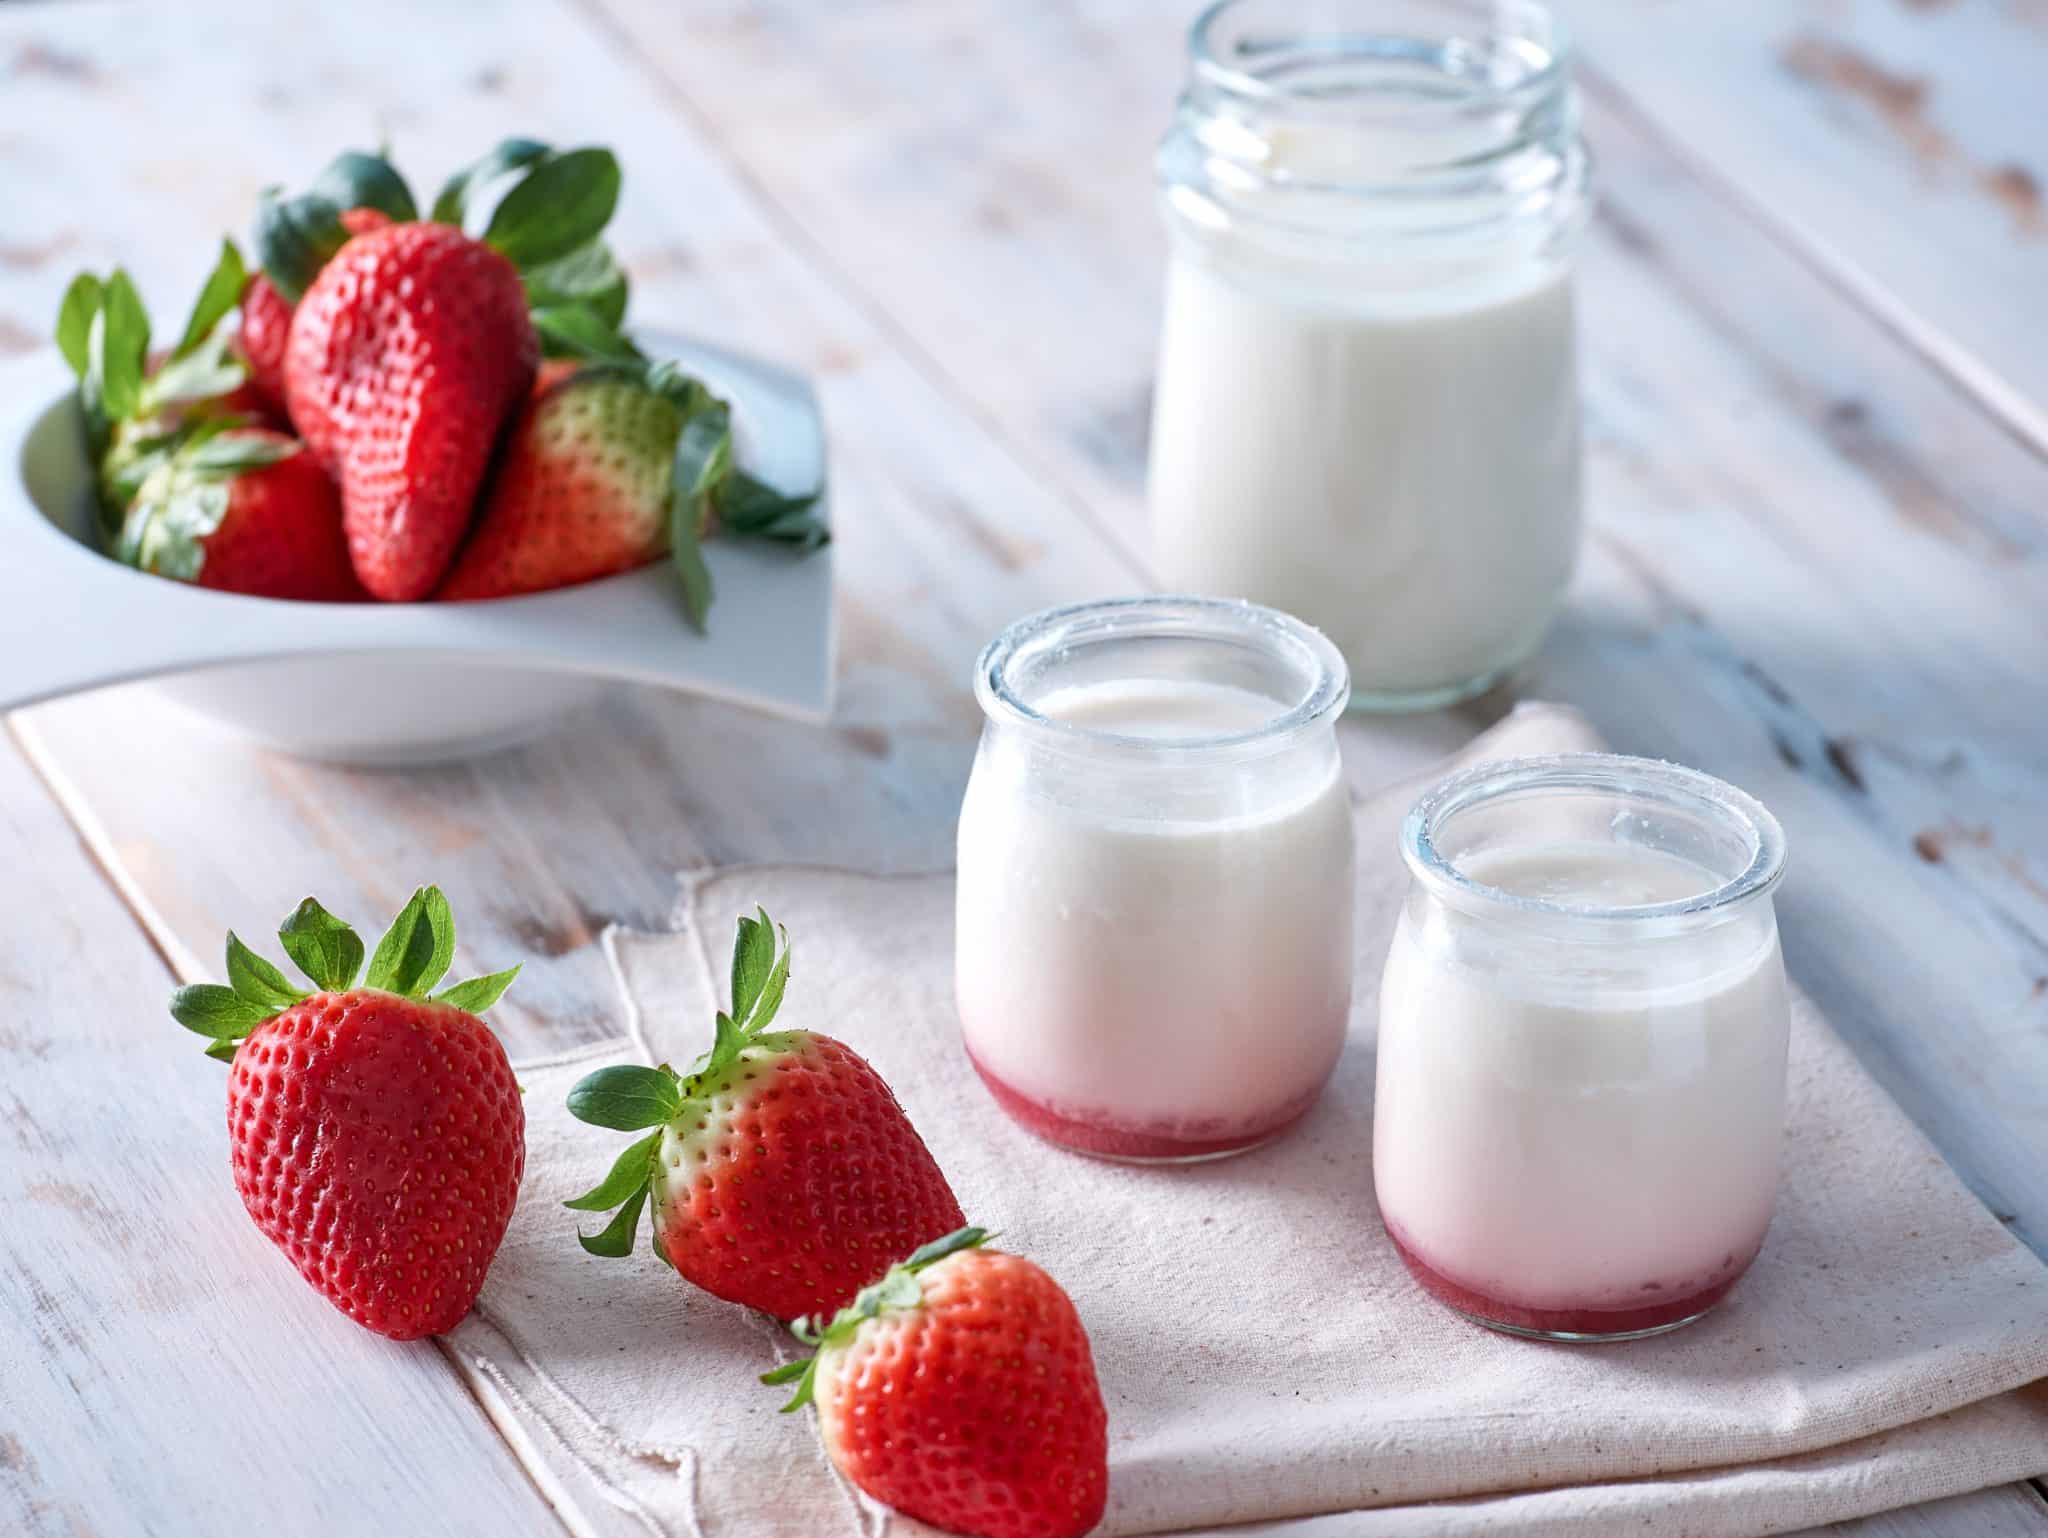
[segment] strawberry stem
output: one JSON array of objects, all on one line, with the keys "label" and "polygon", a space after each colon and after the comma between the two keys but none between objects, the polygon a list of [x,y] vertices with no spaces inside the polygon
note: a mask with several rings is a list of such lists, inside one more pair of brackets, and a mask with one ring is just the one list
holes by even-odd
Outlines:
[{"label": "strawberry stem", "polygon": [[[417,1000],[440,1002],[476,1015],[493,1005],[517,975],[518,967],[458,984],[436,995],[427,992],[445,973],[454,953],[455,935],[451,911],[438,886],[418,888],[379,943],[364,985]],[[206,983],[183,986],[172,995],[171,1014],[182,1026],[209,1038],[208,1056],[231,1061],[236,1046],[261,1024],[310,997],[294,986],[278,967],[248,947],[231,931],[227,938],[225,967],[228,985]],[[279,928],[279,939],[289,957],[321,992],[343,992],[353,988],[364,959],[364,945],[353,929],[308,896]]]},{"label": "strawberry stem", "polygon": [[821,1329],[811,1316],[800,1317],[789,1324],[792,1335],[812,1350],[812,1355],[786,1363],[759,1377],[765,1385],[799,1381],[796,1391],[780,1410],[788,1414],[813,1401],[818,1362],[825,1349],[850,1342],[860,1325],[887,1312],[922,1307],[922,1288],[917,1275],[950,1256],[983,1245],[991,1236],[988,1230],[969,1225],[923,1245],[862,1290]]}]

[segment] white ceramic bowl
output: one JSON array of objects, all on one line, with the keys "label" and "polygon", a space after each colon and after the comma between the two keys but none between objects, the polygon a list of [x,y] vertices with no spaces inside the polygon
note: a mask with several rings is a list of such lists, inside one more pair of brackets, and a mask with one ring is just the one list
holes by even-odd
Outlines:
[{"label": "white ceramic bowl", "polygon": [[[417,763],[462,756],[527,739],[620,679],[696,691],[814,720],[829,712],[832,671],[832,550],[802,554],[757,543],[708,541],[706,554],[716,591],[706,636],[686,627],[676,578],[666,563],[569,589],[465,604],[317,604],[232,595],[143,574],[105,557],[96,546],[92,481],[69,372],[54,350],[0,368],[0,452],[14,473],[0,480],[0,709],[141,678],[179,705],[242,737],[296,755],[355,763]],[[648,349],[682,361],[732,403],[739,461],[770,484],[794,490],[822,484],[826,467],[823,429],[808,382],[778,367],[697,344],[654,336]]]}]

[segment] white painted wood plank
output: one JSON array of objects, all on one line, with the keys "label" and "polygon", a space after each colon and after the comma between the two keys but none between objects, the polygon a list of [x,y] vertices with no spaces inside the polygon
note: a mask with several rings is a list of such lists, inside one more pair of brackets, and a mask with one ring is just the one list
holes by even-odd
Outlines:
[{"label": "white painted wood plank", "polygon": [[1680,12],[1651,0],[1576,0],[1565,8],[1604,89],[1627,99],[1699,171],[1845,286],[1929,356],[2048,450],[2048,243],[2048,14],[2037,4],[1946,3],[1942,0],[1727,0],[1706,12]]},{"label": "white painted wood plank", "polygon": [[0,1529],[12,1535],[305,1532],[314,1521],[365,1534],[418,1532],[422,1512],[433,1512],[433,1531],[489,1538],[558,1532],[558,1523],[444,1357],[430,1342],[400,1346],[365,1332],[315,1296],[248,1219],[229,1179],[222,1070],[165,1012],[173,979],[77,843],[75,833],[12,745],[0,740],[0,869],[6,872],[0,988],[0,1201]]}]

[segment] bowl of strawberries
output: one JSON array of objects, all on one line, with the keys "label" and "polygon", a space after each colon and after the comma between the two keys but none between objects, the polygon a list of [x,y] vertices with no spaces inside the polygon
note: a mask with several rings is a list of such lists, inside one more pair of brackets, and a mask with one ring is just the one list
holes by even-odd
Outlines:
[{"label": "bowl of strawberries", "polygon": [[628,285],[603,238],[621,180],[611,152],[510,139],[452,178],[425,213],[383,156],[347,152],[299,195],[265,194],[250,264],[229,240],[169,346],[125,273],[80,274],[63,296],[55,350],[0,369],[0,436],[18,474],[0,503],[11,558],[0,570],[0,601],[20,642],[0,650],[0,708],[142,678],[169,699],[248,739],[303,756],[377,764],[463,756],[526,738],[622,679],[698,691],[812,718],[829,709],[831,601],[822,426],[808,382],[778,365],[671,336],[623,330]]}]

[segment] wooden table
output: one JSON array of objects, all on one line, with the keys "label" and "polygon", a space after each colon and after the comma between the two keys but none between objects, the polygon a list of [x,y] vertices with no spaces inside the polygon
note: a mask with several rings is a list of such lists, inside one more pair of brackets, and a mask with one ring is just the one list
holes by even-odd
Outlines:
[{"label": "wooden table", "polygon": [[[830,729],[808,729],[705,702],[627,689],[546,741],[468,764],[400,774],[315,767],[234,747],[130,689],[19,712],[0,746],[0,1171],[0,1530],[39,1533],[555,1533],[558,1519],[435,1348],[388,1346],[313,1303],[227,1195],[219,1071],[163,1013],[172,980],[210,973],[227,927],[262,932],[306,893],[375,924],[422,878],[449,889],[473,969],[532,959],[497,1021],[516,1055],[615,1034],[618,1001],[596,938],[606,923],[660,925],[678,868],[780,857],[892,870],[943,866],[978,720],[964,680],[973,647],[1027,608],[1144,585],[1143,455],[1161,252],[1147,158],[1179,80],[1181,3],[918,0],[886,5],[590,0],[491,6],[352,0],[347,5],[0,7],[0,353],[39,346],[71,271],[125,262],[164,314],[181,311],[221,230],[243,231],[260,185],[308,178],[335,148],[384,136],[427,185],[506,131],[615,145],[629,171],[618,231],[642,315],[789,360],[816,373],[833,436],[841,591],[839,709]],[[1620,748],[1681,759],[1749,786],[1781,813],[1796,854],[1781,906],[1790,963],[1878,1076],[2015,1234],[2048,1252],[2048,210],[2048,12],[2030,1],[1726,0],[1711,11],[1645,0],[1577,0],[1587,111],[1603,195],[1584,270],[1592,526],[1570,612],[1514,692],[1576,702]],[[2048,1535],[2041,1493],[2015,1486],[1853,1525],[1862,1534]],[[1449,744],[1506,707],[1505,699],[1392,728]]]}]

